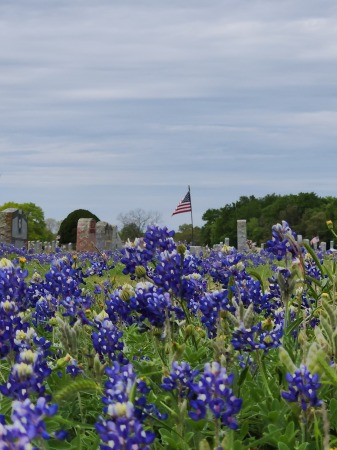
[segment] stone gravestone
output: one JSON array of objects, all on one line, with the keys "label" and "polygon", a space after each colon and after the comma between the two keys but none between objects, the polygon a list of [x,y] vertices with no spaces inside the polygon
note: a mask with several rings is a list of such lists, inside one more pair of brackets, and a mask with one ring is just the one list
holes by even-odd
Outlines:
[{"label": "stone gravestone", "polygon": [[247,250],[247,227],[246,220],[237,220],[237,248],[238,252],[242,252]]},{"label": "stone gravestone", "polygon": [[78,220],[77,230],[76,251],[81,252],[92,252],[96,250],[96,223],[94,219],[90,218],[83,218]]},{"label": "stone gravestone", "polygon": [[27,219],[22,210],[15,208],[8,208],[0,212],[0,242],[2,243],[11,244],[18,248],[27,247],[28,243],[28,226]]},{"label": "stone gravestone", "polygon": [[112,225],[112,243],[111,250],[118,250],[122,248],[123,246],[123,244],[118,232],[118,229],[116,225]]},{"label": "stone gravestone", "polygon": [[112,246],[113,228],[109,223],[102,221],[100,221],[96,223],[96,244],[97,248],[101,251],[106,251],[111,250]]}]

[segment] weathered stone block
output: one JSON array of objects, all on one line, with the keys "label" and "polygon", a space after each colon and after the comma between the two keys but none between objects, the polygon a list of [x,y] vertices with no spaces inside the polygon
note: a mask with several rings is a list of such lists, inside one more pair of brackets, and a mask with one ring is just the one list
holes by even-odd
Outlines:
[{"label": "weathered stone block", "polygon": [[27,247],[28,243],[28,226],[27,219],[22,210],[15,208],[8,208],[1,212],[0,213],[0,242],[13,245],[18,248]]},{"label": "weathered stone block", "polygon": [[96,250],[96,223],[94,219],[90,218],[83,218],[78,220],[77,231],[76,251],[81,252],[85,252],[87,251],[92,252]]}]

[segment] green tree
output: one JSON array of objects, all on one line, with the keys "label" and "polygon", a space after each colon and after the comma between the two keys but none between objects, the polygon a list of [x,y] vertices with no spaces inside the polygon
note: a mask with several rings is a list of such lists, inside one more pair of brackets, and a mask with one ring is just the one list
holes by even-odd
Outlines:
[{"label": "green tree", "polygon": [[214,224],[221,215],[222,211],[221,209],[209,209],[202,215],[202,220],[206,222],[206,224],[202,227],[201,232],[202,238],[202,242],[206,244],[211,244],[212,242],[212,237]]},{"label": "green tree", "polygon": [[79,219],[84,218],[93,218],[96,222],[99,221],[99,218],[88,210],[79,209],[70,213],[62,222],[59,229],[58,234],[60,237],[60,243],[63,244],[72,243],[76,243],[77,235],[77,224]]},{"label": "green tree", "polygon": [[227,237],[234,243],[237,239],[237,219],[247,219],[247,238],[259,243],[266,242],[271,236],[271,228],[275,223],[286,220],[294,231],[310,239],[319,234],[320,240],[329,241],[329,234],[325,222],[330,219],[337,220],[337,199],[333,197],[322,198],[313,193],[302,193],[296,194],[282,195],[270,194],[262,198],[243,196],[236,202],[225,206],[217,210],[207,210],[203,217],[206,223],[202,228],[202,236],[208,244],[213,245],[222,241]]},{"label": "green tree", "polygon": [[259,223],[259,219],[255,217],[253,217],[247,220],[247,237],[251,240],[256,243],[260,242],[263,238],[263,230],[260,225]]},{"label": "green tree", "polygon": [[122,228],[119,233],[120,237],[123,242],[127,241],[128,239],[133,240],[139,237],[142,237],[144,233],[143,232],[136,223],[126,223]]},{"label": "green tree", "polygon": [[186,242],[189,244],[198,245],[202,245],[203,241],[202,240],[201,232],[201,228],[197,226],[193,227],[193,243],[192,240],[192,225],[190,224],[183,224],[179,226],[179,228],[174,237],[175,242]]},{"label": "green tree", "polygon": [[53,239],[53,235],[47,227],[46,224],[43,211],[40,207],[33,203],[25,203],[7,202],[0,207],[0,212],[8,208],[14,208],[21,209],[27,218],[28,228],[28,240],[32,240],[49,241]]},{"label": "green tree", "polygon": [[321,241],[328,241],[332,239],[332,236],[326,225],[326,220],[328,220],[325,211],[320,210],[316,209],[310,209],[305,212],[303,216],[302,224],[301,229],[301,234],[309,239],[314,238],[312,237],[318,236]]}]

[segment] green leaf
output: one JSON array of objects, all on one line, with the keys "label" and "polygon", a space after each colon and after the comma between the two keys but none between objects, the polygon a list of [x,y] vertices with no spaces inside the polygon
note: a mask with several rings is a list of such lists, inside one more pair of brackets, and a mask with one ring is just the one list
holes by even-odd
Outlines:
[{"label": "green leaf", "polygon": [[64,400],[68,400],[70,396],[82,391],[89,391],[93,390],[96,391],[100,391],[103,389],[96,382],[90,379],[79,379],[73,381],[68,385],[55,392],[54,397],[53,396],[54,401],[58,403]]},{"label": "green leaf", "polygon": [[337,430],[337,400],[334,398],[332,398],[329,404],[329,417],[330,425],[333,429]]},{"label": "green leaf", "polygon": [[278,449],[281,450],[290,450],[288,446],[289,445],[284,444],[286,443],[280,442],[278,444]]},{"label": "green leaf", "polygon": [[331,368],[331,367],[321,354],[320,353],[317,357],[317,361],[327,378],[329,379],[332,384],[337,385],[337,375],[336,371]]},{"label": "green leaf", "polygon": [[290,335],[291,335],[294,330],[302,323],[304,319],[303,318],[299,318],[293,322],[287,327],[285,331],[285,335],[289,336]]},{"label": "green leaf", "polygon": [[301,444],[297,447],[296,446],[296,450],[306,450],[309,444],[306,442],[305,442]]},{"label": "green leaf", "polygon": [[0,404],[0,408],[1,414],[5,415],[6,416],[10,416],[10,415],[12,408],[12,399],[8,397],[2,396],[1,397]]},{"label": "green leaf", "polygon": [[47,441],[44,443],[46,450],[73,450],[74,448],[72,444],[67,442],[54,440],[49,440],[51,441]]},{"label": "green leaf", "polygon": [[183,450],[186,448],[180,437],[176,434],[174,434],[168,430],[164,428],[159,429],[163,444],[165,444],[169,446],[169,448],[179,450]]},{"label": "green leaf", "polygon": [[238,441],[238,440],[234,442],[233,450],[244,450],[244,448],[241,442],[242,441]]},{"label": "green leaf", "polygon": [[238,384],[240,387],[246,378],[249,368],[249,366],[248,366],[244,369],[243,369],[241,373],[238,381]]},{"label": "green leaf", "polygon": [[194,437],[194,432],[189,432],[185,433],[184,439],[187,443],[191,441],[190,440]]},{"label": "green leaf", "polygon": [[57,425],[56,429],[60,428],[60,426],[63,428],[82,428],[88,430],[95,430],[95,426],[91,424],[83,423],[67,419],[58,414],[50,418],[46,417],[44,420],[49,427],[49,423],[53,424],[50,426],[54,427]]}]

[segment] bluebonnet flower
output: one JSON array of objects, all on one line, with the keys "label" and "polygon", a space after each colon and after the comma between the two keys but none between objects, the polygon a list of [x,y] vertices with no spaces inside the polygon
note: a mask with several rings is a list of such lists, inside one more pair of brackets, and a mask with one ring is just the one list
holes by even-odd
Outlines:
[{"label": "bluebonnet flower", "polygon": [[45,390],[44,382],[45,378],[49,376],[51,372],[44,357],[43,353],[40,349],[34,352],[30,349],[22,349],[17,358],[17,362],[12,366],[8,380],[5,384],[0,385],[0,391],[3,395],[20,400],[24,400],[34,393],[36,393],[40,396],[44,394]]},{"label": "bluebonnet flower", "polygon": [[123,273],[130,274],[132,279],[141,274],[152,280],[155,285],[163,289],[163,292],[169,292],[185,300],[189,308],[198,301],[200,293],[204,291],[206,284],[203,280],[199,280],[196,275],[203,271],[200,257],[193,256],[187,251],[182,252],[178,250],[175,243],[172,238],[175,232],[171,232],[166,228],[160,228],[157,225],[149,226],[143,239],[137,239],[132,243],[128,241],[123,251],[124,255],[121,261],[125,266]]},{"label": "bluebonnet flower", "polygon": [[15,336],[18,330],[22,330],[26,331],[30,325],[27,323],[23,323],[21,318],[19,314],[19,308],[14,300],[5,300],[0,302],[0,358],[5,357],[14,346],[15,346],[14,341]]},{"label": "bluebonnet flower", "polygon": [[187,308],[191,311],[197,313],[197,304],[205,291],[207,286],[206,282],[202,279],[203,270],[199,264],[199,259],[194,255],[192,255],[187,252],[183,254],[174,249],[172,252],[164,251],[159,254],[155,262],[155,267],[150,271],[148,271],[148,276],[154,283],[165,291],[170,293],[174,296],[183,300]]},{"label": "bluebonnet flower", "polygon": [[110,320],[114,323],[121,321],[131,325],[134,321],[131,315],[132,310],[129,304],[130,298],[134,291],[130,291],[129,289],[123,287],[115,290],[106,301],[106,311]]},{"label": "bluebonnet flower", "polygon": [[[281,292],[280,287],[274,275],[268,279],[268,288],[265,292],[261,297],[260,307],[265,316],[272,316],[275,310],[280,309],[283,305],[281,299]],[[259,312],[259,310],[256,311]]]},{"label": "bluebonnet flower", "polygon": [[123,273],[126,274],[131,274],[131,278],[135,278],[135,270],[137,266],[143,266],[147,268],[149,262],[155,260],[161,252],[171,252],[176,249],[176,245],[173,239],[174,231],[169,231],[167,227],[161,228],[155,224],[147,227],[144,238],[138,238],[133,242],[127,241],[122,252],[123,254],[121,261],[125,266]]},{"label": "bluebonnet flower", "polygon": [[139,320],[143,322],[146,318],[154,327],[161,327],[164,325],[166,314],[171,308],[171,303],[169,293],[163,293],[162,289],[158,288],[153,284],[149,282],[139,282],[135,288],[134,295],[130,297],[130,309],[140,314]]},{"label": "bluebonnet flower", "polygon": [[247,329],[244,324],[242,323],[233,330],[231,342],[234,349],[237,350],[242,350],[247,352],[259,349],[260,345],[258,341],[255,337],[255,335],[260,329],[260,325],[255,325]]},{"label": "bluebonnet flower", "polygon": [[12,244],[0,243],[0,258],[5,258],[6,260],[6,256],[16,254],[16,255],[25,257],[28,261],[29,255],[25,247],[19,248],[17,247]]},{"label": "bluebonnet flower", "polygon": [[169,312],[174,309],[171,304],[170,297],[168,293],[163,292],[163,290],[157,287],[152,282],[143,282],[137,283],[136,287],[126,284],[120,288],[115,290],[114,292],[106,302],[106,311],[109,319],[114,323],[121,321],[128,324],[137,323],[141,324],[144,320],[148,320],[154,327],[162,327],[165,321],[165,311]]},{"label": "bluebonnet flower", "polygon": [[77,376],[82,373],[83,373],[83,371],[79,366],[76,360],[73,359],[71,364],[68,364],[66,367],[66,373],[71,374],[69,375],[73,378]]},{"label": "bluebonnet flower", "polygon": [[[143,412],[138,410],[136,404],[135,395],[137,392],[137,377],[133,370],[133,366],[130,364],[122,366],[115,362],[113,366],[106,368],[106,373],[109,378],[105,385],[105,394],[102,398],[103,403],[106,405],[104,409],[105,417],[101,417],[96,424],[96,429],[101,438],[104,443],[100,445],[102,450],[106,450],[112,448],[135,448],[150,449],[149,445],[155,440],[155,434],[144,429],[142,422]],[[144,390],[143,383],[140,388]]]},{"label": "bluebonnet flower", "polygon": [[241,280],[245,279],[249,276],[245,270],[246,265],[243,260],[243,255],[239,253],[234,249],[230,253],[222,252],[224,251],[216,252],[212,252],[210,256],[209,261],[207,264],[208,272],[215,282],[219,283],[225,288],[227,288],[232,277],[235,277],[236,280]]},{"label": "bluebonnet flower", "polygon": [[306,411],[308,407],[316,407],[322,404],[318,397],[317,392],[320,386],[318,374],[313,374],[313,376],[305,365],[301,365],[299,369],[297,369],[293,375],[291,373],[287,373],[286,378],[288,385],[288,391],[281,392],[282,397],[289,402],[297,402],[300,406],[303,411]]},{"label": "bluebonnet flower", "polygon": [[282,225],[278,223],[272,227],[272,240],[267,241],[266,250],[271,252],[275,255],[278,260],[281,260],[285,256],[287,252],[291,253],[293,257],[297,256],[300,252],[300,248],[296,241],[296,234],[290,227],[286,221],[282,221]]},{"label": "bluebonnet flower", "polygon": [[[57,411],[57,405],[55,404],[48,406],[45,398],[41,397],[37,399],[36,404],[32,403],[30,399],[26,399],[23,401],[14,401],[12,404],[12,412],[11,416],[12,424],[7,424],[3,415],[0,415],[0,448],[4,450],[14,449],[21,450],[39,450],[31,444],[36,438],[49,439],[51,436],[47,431],[44,419],[55,415]],[[59,439],[63,439],[66,433],[60,430],[52,435]]]},{"label": "bluebonnet flower", "polygon": [[238,359],[239,366],[243,369],[244,369],[247,367],[252,365],[254,361],[248,352],[244,352],[243,354],[239,354],[237,359]]},{"label": "bluebonnet flower", "polygon": [[122,341],[120,340],[123,335],[123,332],[119,331],[117,327],[107,318],[102,318],[102,321],[100,316],[95,317],[95,323],[98,330],[92,333],[92,340],[94,348],[98,354],[102,357],[105,355],[107,355],[111,361],[117,360],[118,358],[123,357],[121,353],[124,345]]},{"label": "bluebonnet flower", "polygon": [[36,302],[34,312],[32,313],[32,317],[34,326],[43,325],[46,331],[52,331],[52,327],[49,322],[51,318],[55,316],[55,312],[57,308],[57,300],[49,294],[46,297],[40,296]]},{"label": "bluebonnet flower", "polygon": [[108,257],[104,252],[103,254],[97,253],[95,258],[91,258],[90,265],[84,274],[85,277],[96,275],[100,277],[101,277],[105,274],[104,273],[110,270],[116,266],[112,263],[109,263]]},{"label": "bluebonnet flower", "polygon": [[[306,275],[307,275],[317,280],[319,280],[323,277],[316,263],[313,259],[310,253],[305,253],[304,258],[304,263],[305,271]],[[323,260],[321,260],[320,263],[323,264]]]},{"label": "bluebonnet flower", "polygon": [[208,332],[208,336],[211,338],[215,337],[217,332],[217,326],[218,324],[220,311],[234,311],[233,307],[230,303],[228,299],[228,290],[222,290],[220,291],[208,292],[200,299],[200,303],[199,308],[202,314],[201,321],[206,327]]},{"label": "bluebonnet flower", "polygon": [[164,377],[161,386],[164,390],[168,391],[172,391],[177,389],[180,397],[189,397],[193,383],[195,382],[195,378],[199,372],[198,370],[192,370],[190,366],[187,362],[182,362],[180,365],[177,361],[173,361],[172,365],[172,369],[168,377]]},{"label": "bluebonnet flower", "polygon": [[271,322],[271,326],[266,329],[261,321],[249,328],[246,328],[242,322],[239,327],[237,327],[233,330],[231,342],[234,349],[249,352],[261,349],[265,351],[271,348],[275,348],[281,345],[281,339],[283,335],[283,322]]},{"label": "bluebonnet flower", "polygon": [[13,264],[7,259],[4,258],[0,260],[0,301],[14,301],[19,311],[24,311],[27,309],[27,305],[26,292],[27,288],[25,280],[28,274],[28,270],[23,270],[20,268],[15,268]]},{"label": "bluebonnet flower", "polygon": [[160,228],[156,223],[152,225],[148,226],[144,236],[144,240],[146,251],[151,252],[153,256],[157,252],[166,251],[164,250],[171,251],[177,247],[173,239],[175,233],[173,230],[169,231],[167,227]]},{"label": "bluebonnet flower", "polygon": [[130,274],[130,278],[133,279],[135,278],[135,270],[137,266],[142,266],[146,267],[148,262],[152,260],[152,252],[148,252],[145,250],[145,246],[144,242],[142,238],[137,238],[132,242],[128,240],[125,244],[124,248],[122,251],[123,255],[121,259],[121,263],[125,265],[122,273],[126,275]]},{"label": "bluebonnet flower", "polygon": [[57,309],[63,308],[63,315],[71,317],[74,323],[78,317],[86,324],[85,311],[91,307],[94,301],[91,295],[83,292],[82,285],[84,285],[84,276],[81,268],[74,268],[70,257],[64,257],[53,260],[50,269],[45,276],[45,280],[40,281],[38,277],[33,277],[30,285],[27,290],[27,295],[30,305],[37,309],[33,315],[34,321],[37,324],[54,316]]},{"label": "bluebonnet flower", "polygon": [[256,312],[261,312],[264,306],[264,300],[261,287],[261,284],[259,280],[254,280],[252,277],[248,276],[243,280],[239,280],[235,279],[235,289],[240,291],[240,299],[244,306],[248,306],[252,303]]},{"label": "bluebonnet flower", "polygon": [[192,388],[196,396],[195,400],[190,400],[190,404],[194,410],[189,412],[190,417],[194,420],[204,419],[208,410],[212,413],[215,418],[220,419],[221,423],[235,430],[238,426],[235,415],[240,411],[242,403],[241,399],[236,397],[230,387],[234,378],[233,374],[228,375],[226,369],[216,362],[205,364],[204,371],[200,378],[199,382],[194,384]]},{"label": "bluebonnet flower", "polygon": [[99,295],[102,293],[102,289],[101,286],[97,285],[95,285],[94,294]]},{"label": "bluebonnet flower", "polygon": [[37,334],[34,328],[30,327],[28,329],[25,325],[22,329],[18,328],[15,331],[15,333],[13,337],[14,345],[15,343],[15,348],[19,350],[27,349],[31,348],[34,344],[34,339],[38,338],[37,337]]}]

